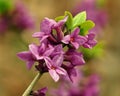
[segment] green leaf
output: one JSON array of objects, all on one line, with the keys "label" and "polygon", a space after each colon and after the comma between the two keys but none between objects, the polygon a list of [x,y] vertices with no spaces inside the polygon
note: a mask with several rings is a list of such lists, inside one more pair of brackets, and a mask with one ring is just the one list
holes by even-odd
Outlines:
[{"label": "green leaf", "polygon": [[89,20],[86,21],[80,25],[80,35],[86,35],[90,29],[92,29],[95,25],[95,23],[93,21]]},{"label": "green leaf", "polygon": [[55,18],[55,22],[56,20],[57,22],[65,18],[65,16],[59,16]]},{"label": "green leaf", "polygon": [[86,21],[86,11],[85,11],[78,13],[73,19],[73,26],[72,27],[74,28],[81,25],[82,23]]},{"label": "green leaf", "polygon": [[66,22],[67,29],[70,30],[72,29],[73,19],[73,17],[71,13],[67,11],[65,11],[65,16],[68,16],[68,18]]}]

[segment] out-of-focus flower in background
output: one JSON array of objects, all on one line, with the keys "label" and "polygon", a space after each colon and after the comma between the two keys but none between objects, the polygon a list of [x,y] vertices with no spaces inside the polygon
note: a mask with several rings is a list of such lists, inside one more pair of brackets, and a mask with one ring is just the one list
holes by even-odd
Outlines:
[{"label": "out-of-focus flower in background", "polygon": [[77,75],[78,76],[74,77],[73,82],[71,82],[67,79],[65,78],[61,79],[60,84],[59,82],[59,87],[56,89],[52,89],[50,93],[53,95],[51,96],[56,96],[57,93],[57,96],[99,96],[100,92],[100,88],[99,86],[100,82],[100,78],[97,74],[93,73],[91,75],[87,76],[82,74],[81,76],[81,72],[82,73],[79,69],[79,72],[77,69]]},{"label": "out-of-focus flower in background", "polygon": [[0,34],[5,32],[5,31],[7,28],[6,20],[2,18],[2,15],[0,18]]},{"label": "out-of-focus flower in background", "polygon": [[11,10],[12,8],[12,3],[8,0],[0,0],[0,33],[4,33],[8,27],[8,21],[6,17]]},{"label": "out-of-focus flower in background", "polygon": [[27,10],[24,5],[20,2],[16,2],[15,5],[15,7],[12,13],[12,18],[13,26],[19,29],[20,30],[30,29],[34,27],[34,23],[33,18],[32,18]]},{"label": "out-of-focus flower in background", "polygon": [[22,31],[28,29],[34,28],[34,22],[33,18],[32,18],[22,2],[15,2],[13,3],[12,1],[8,0],[0,0],[0,33],[5,33],[3,32],[11,30],[14,31]]}]

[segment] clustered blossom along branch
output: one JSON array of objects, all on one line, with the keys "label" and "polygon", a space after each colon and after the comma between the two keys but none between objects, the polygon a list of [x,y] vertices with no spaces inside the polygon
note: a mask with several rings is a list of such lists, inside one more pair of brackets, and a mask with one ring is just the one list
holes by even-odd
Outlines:
[{"label": "clustered blossom along branch", "polygon": [[[91,32],[95,32],[93,33],[97,34],[97,38],[99,38],[99,43],[91,50],[90,50],[86,48],[81,48],[82,52],[84,55],[84,57],[87,61],[88,63],[88,61],[97,57],[99,57],[103,54],[104,50],[103,50],[105,45],[103,40],[101,40],[101,38],[103,34],[104,31],[103,31],[106,26],[108,22],[108,17],[107,10],[105,10],[105,6],[107,2],[104,0],[105,1],[99,0],[79,0],[81,1],[76,4],[75,5],[72,9],[71,12],[73,15],[74,16],[80,12],[85,10],[87,14],[87,19],[90,20],[92,20],[95,24],[96,26],[90,30],[89,29],[89,33]],[[89,28],[89,26],[86,26],[84,30],[88,28],[87,27]],[[87,24],[85,22],[84,24],[81,25],[83,25]],[[88,23],[90,21],[86,22]],[[82,29],[82,26],[81,27]]]},{"label": "clustered blossom along branch", "polygon": [[[76,75],[76,71],[75,67],[78,66],[84,65],[85,63],[82,52],[79,50],[81,46],[82,47],[88,48],[90,49],[95,46],[97,42],[94,38],[95,38],[95,34],[93,33],[89,33],[88,31],[92,28],[94,27],[94,23],[92,21],[88,20],[86,20],[86,12],[84,11],[78,14],[74,17],[73,17],[71,13],[66,11],[64,16],[62,16],[55,18],[55,20],[47,18],[43,18],[45,19],[41,22],[40,28],[40,32],[37,32],[32,35],[34,37],[39,39],[40,40],[40,44],[38,45],[34,43],[30,44],[29,46],[29,50],[27,51],[21,52],[17,54],[20,59],[24,61],[26,61],[27,67],[29,69],[31,69],[33,66],[42,74],[46,72],[49,72],[50,75],[56,83],[61,77],[68,77],[73,82],[72,77]],[[34,95],[37,96],[41,96],[39,95]],[[34,63],[37,62],[37,64]],[[23,95],[26,96],[28,95]]]}]

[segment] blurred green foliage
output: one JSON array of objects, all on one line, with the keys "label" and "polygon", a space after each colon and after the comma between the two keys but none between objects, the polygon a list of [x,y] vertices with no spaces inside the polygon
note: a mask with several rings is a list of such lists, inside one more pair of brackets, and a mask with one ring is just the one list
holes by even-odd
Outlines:
[{"label": "blurred green foliage", "polygon": [[6,13],[10,10],[11,10],[13,6],[11,5],[13,4],[11,0],[0,0],[0,15]]},{"label": "blurred green foliage", "polygon": [[105,45],[103,41],[99,41],[98,44],[91,49],[86,49],[88,48],[81,47],[81,51],[83,52],[84,56],[84,58],[88,61],[92,59],[97,57],[101,57],[103,55],[104,51],[104,45]]}]

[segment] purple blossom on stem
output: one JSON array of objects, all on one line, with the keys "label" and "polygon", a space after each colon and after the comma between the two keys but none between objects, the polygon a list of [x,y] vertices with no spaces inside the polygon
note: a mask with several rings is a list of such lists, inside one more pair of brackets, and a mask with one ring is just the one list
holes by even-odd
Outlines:
[{"label": "purple blossom on stem", "polygon": [[54,20],[47,18],[46,18],[41,22],[40,26],[40,30],[42,31],[34,33],[32,36],[36,38],[39,38],[41,43],[43,41],[45,41],[43,40],[47,38],[51,35],[52,27],[56,22]]},{"label": "purple blossom on stem", "polygon": [[64,75],[64,77],[67,73],[66,70],[61,67],[61,66],[63,62],[63,55],[61,54],[62,55],[58,55],[54,56],[52,60],[49,58],[47,58],[45,59],[47,67],[48,67],[48,70],[52,78],[57,82],[59,79],[59,75]]},{"label": "purple blossom on stem", "polygon": [[97,43],[97,41],[93,38],[95,38],[95,34],[93,33],[89,33],[86,37],[87,39],[87,43],[86,41],[83,45],[83,47],[92,49]]},{"label": "purple blossom on stem", "polygon": [[[40,72],[36,76],[32,83],[31,82],[32,88],[30,85],[24,93],[26,96],[30,93],[28,89],[32,90],[34,85],[39,79],[44,72],[49,72],[50,75],[55,82],[57,82],[61,77],[64,78],[66,77],[67,78],[75,84],[73,88],[75,89],[68,89],[67,92],[66,96],[85,96],[80,94],[83,93],[89,93],[85,91],[83,92],[80,90],[81,93],[79,93],[79,85],[78,87],[76,83],[73,82],[78,82],[80,78],[76,79],[74,78],[80,75],[78,73],[76,70],[76,67],[79,66],[84,65],[85,63],[82,52],[78,52],[77,48],[78,49],[82,46],[86,47],[87,48],[91,48],[96,45],[96,40],[94,39],[95,35],[96,34],[91,33],[85,36],[81,36],[79,33],[80,31],[79,26],[76,26],[73,31],[67,29],[68,26],[65,25],[68,24],[67,19],[68,21],[68,16],[63,16],[65,17],[57,22],[56,21],[52,19],[46,18],[41,22],[40,27],[40,32],[37,32],[32,35],[33,37],[38,38],[39,38],[40,42],[40,45],[32,44],[29,45],[29,51],[27,51],[21,52],[17,54],[19,58],[27,63],[28,70],[29,68],[30,70],[32,66],[35,65],[35,68]],[[32,92],[35,94],[32,96],[43,96],[45,95],[45,91],[39,90],[35,92]],[[35,64],[33,63],[37,62],[37,64]]]},{"label": "purple blossom on stem", "polygon": [[30,70],[35,61],[41,60],[45,58],[51,54],[53,52],[54,48],[50,46],[47,48],[46,47],[44,44],[41,44],[41,46],[38,46],[34,44],[30,44],[29,47],[29,51],[21,52],[17,54],[20,59],[26,61],[27,63],[28,70],[29,68]]},{"label": "purple blossom on stem", "polygon": [[50,56],[50,55],[54,50],[54,48],[50,45],[46,46],[43,42],[40,46],[37,46],[34,44],[29,45],[29,48],[31,52],[35,57],[37,60],[41,60],[46,58],[46,57]]},{"label": "purple blossom on stem", "polygon": [[79,34],[80,30],[81,29],[77,28],[69,35],[67,35],[63,38],[62,42],[66,44],[67,44],[71,43],[76,49],[80,48],[78,47],[82,45],[87,41],[86,38],[84,36],[80,36]]},{"label": "purple blossom on stem", "polygon": [[[95,35],[92,33],[91,33],[86,36],[80,36],[79,34],[80,30],[78,27],[70,34],[64,35],[66,36],[60,39],[61,35],[60,35],[61,33],[64,34],[61,30],[63,25],[66,21],[67,16],[64,19],[59,21],[60,22],[55,22],[54,20],[46,18],[42,21],[41,26],[40,26],[42,31],[33,34],[33,37],[37,37],[40,38],[41,43],[38,47],[36,44],[30,44],[29,47],[29,51],[25,52],[22,52],[18,53],[19,58],[27,62],[27,65],[28,69],[31,69],[32,65],[33,67],[34,62],[38,62],[38,65],[36,65],[36,69],[39,71],[47,72],[48,71],[53,79],[56,81],[58,81],[60,77],[60,75],[68,76],[71,80],[72,81],[73,81],[72,78],[74,76],[76,76],[76,70],[74,67],[82,65],[85,63],[83,56],[81,52],[77,52],[77,49],[81,46],[85,46],[83,47],[92,48],[94,45],[95,47],[96,42],[94,39]],[[68,48],[65,53],[63,50],[64,45],[63,43],[67,44],[67,46]],[[57,34],[56,37],[54,34],[53,36],[52,30],[55,29]],[[68,45],[72,45],[71,44],[75,47],[72,47],[68,46]],[[57,42],[56,44],[52,43],[56,41]],[[63,63],[67,61],[68,62],[67,64]],[[49,41],[52,40],[54,41]],[[51,37],[52,35],[52,39]]]},{"label": "purple blossom on stem", "polygon": [[[45,39],[49,37],[49,40],[53,41],[51,42],[56,42],[61,40],[63,37],[63,33],[61,29],[65,22],[66,22],[67,18],[68,17],[64,18],[65,19],[58,21],[60,22],[57,22],[51,19],[47,18],[45,18],[42,22],[40,26],[40,30],[42,31],[38,32],[37,32],[32,35],[33,37],[41,39],[40,40],[40,42],[44,41]],[[55,31],[56,29],[57,34],[56,32],[57,36],[55,36],[52,32],[54,28]]]}]

